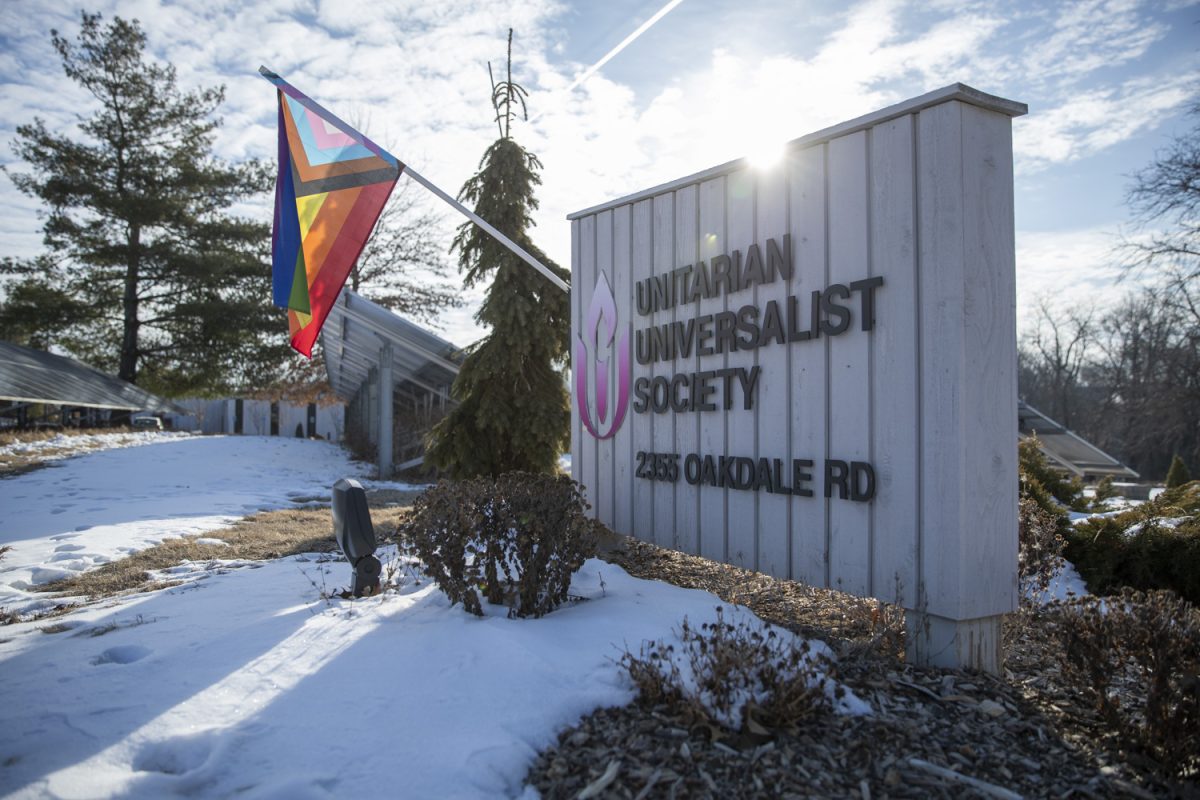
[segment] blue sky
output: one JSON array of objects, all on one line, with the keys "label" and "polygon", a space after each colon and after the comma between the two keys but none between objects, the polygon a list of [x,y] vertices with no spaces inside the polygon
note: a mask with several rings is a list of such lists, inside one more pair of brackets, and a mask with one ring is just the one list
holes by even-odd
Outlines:
[{"label": "blue sky", "polygon": [[[528,88],[532,123],[517,126],[515,138],[540,155],[544,165],[536,239],[552,259],[569,264],[569,212],[723,162],[957,81],[1030,105],[1030,115],[1014,121],[1018,293],[1022,316],[1042,296],[1057,304],[1106,302],[1123,292],[1111,250],[1130,220],[1124,197],[1131,175],[1194,121],[1185,112],[1200,100],[1200,4],[1167,0],[1047,3],[871,0],[859,3],[683,0],[579,87],[569,90],[573,80],[662,8],[666,0],[571,3],[531,0],[510,3],[281,0],[267,4],[227,0],[98,0],[89,9],[139,19],[149,35],[152,56],[175,63],[185,87],[224,83],[228,88],[217,152],[229,158],[274,157],[273,89],[255,73],[263,63],[365,131],[452,194],[472,172],[496,132],[488,102],[487,60],[503,63],[507,27],[516,28],[514,78]],[[0,12],[0,162],[16,167],[10,145],[16,125],[37,117],[68,127],[88,99],[64,78],[48,39],[51,27],[74,36],[78,12],[39,0],[6,0]],[[39,250],[37,205],[0,176],[0,255],[28,255]],[[478,336],[468,309],[446,317],[442,333],[459,344]],[[267,198],[247,210],[270,217]],[[457,220],[446,214],[445,238]]]}]

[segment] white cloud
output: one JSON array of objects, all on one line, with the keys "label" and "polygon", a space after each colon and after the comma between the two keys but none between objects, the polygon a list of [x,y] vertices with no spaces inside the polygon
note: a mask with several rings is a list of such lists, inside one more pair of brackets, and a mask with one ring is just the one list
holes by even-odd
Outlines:
[{"label": "white cloud", "polygon": [[1132,283],[1121,282],[1122,275],[1116,250],[1120,240],[1117,230],[1109,228],[1090,228],[1050,232],[1016,232],[1017,293],[1019,326],[1023,329],[1032,321],[1029,317],[1038,303],[1044,300],[1058,307],[1078,306],[1103,308],[1114,304],[1128,291]]},{"label": "white cloud", "polygon": [[[812,30],[826,33],[804,52],[767,27],[715,33],[702,44],[679,34],[687,2],[654,28],[654,47],[689,54],[690,69],[662,83],[617,84],[602,70],[570,94],[562,91],[586,66],[561,58],[570,15],[557,0],[522,0],[503,6],[467,0],[431,3],[420,0],[282,0],[270,4],[228,0],[96,0],[92,5],[106,14],[141,18],[155,56],[175,63],[186,88],[226,83],[225,125],[216,141],[223,157],[274,159],[274,102],[271,87],[255,74],[260,63],[271,67],[344,118],[361,123],[369,135],[454,195],[495,136],[486,66],[504,62],[508,26],[516,28],[514,78],[528,87],[536,124],[518,123],[515,136],[545,163],[535,238],[551,258],[569,263],[567,213],[746,154],[759,144],[786,140],[957,80],[1029,103],[1034,111],[1014,126],[1019,177],[1104,152],[1121,141],[1148,133],[1196,93],[1177,60],[1168,75],[1139,68],[1144,56],[1168,31],[1158,11],[1133,0],[1084,0],[1063,4],[1000,6],[992,2],[867,0],[831,17],[813,17]],[[77,109],[87,109],[84,93],[64,79],[47,34],[52,26],[73,38],[78,15],[35,0],[11,0],[1,5],[0,140],[11,142],[16,125],[40,114],[51,126],[71,126]],[[1023,288],[1080,270],[1080,252],[1100,260],[1095,231],[1021,236]],[[0,254],[27,254],[38,247],[37,220],[22,201],[0,231]],[[463,345],[478,335],[469,309],[448,320],[447,337]],[[793,4],[780,0],[777,12],[753,15],[766,21],[798,13]],[[459,220],[447,213],[444,238]],[[1087,272],[1079,283],[1091,286],[1096,272]],[[0,147],[0,163],[13,161],[7,149]],[[630,30],[615,30],[610,47]],[[258,204],[269,218],[269,199]],[[631,57],[640,41],[618,58]]]},{"label": "white cloud", "polygon": [[1073,79],[1134,60],[1142,56],[1153,43],[1167,35],[1167,26],[1150,18],[1143,3],[1138,0],[1078,0],[1074,2],[1051,5],[1056,14],[1051,23],[1052,34],[1039,40],[1036,46],[1028,48],[1020,64],[1032,81],[1050,83]]},{"label": "white cloud", "polygon": [[1014,148],[1018,173],[1033,173],[1054,164],[1079,160],[1103,151],[1142,132],[1152,130],[1195,95],[1195,80],[1186,74],[1165,80],[1160,77],[1134,79],[1123,84],[1081,92],[1063,101],[1059,106],[1030,116],[1014,125]]}]

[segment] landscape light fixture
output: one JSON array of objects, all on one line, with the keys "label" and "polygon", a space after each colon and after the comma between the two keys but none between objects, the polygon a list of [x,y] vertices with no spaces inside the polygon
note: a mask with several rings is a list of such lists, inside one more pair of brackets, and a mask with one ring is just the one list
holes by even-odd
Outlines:
[{"label": "landscape light fixture", "polygon": [[354,569],[352,592],[354,597],[372,596],[380,591],[381,562],[373,555],[377,545],[364,490],[360,483],[354,479],[342,478],[333,485],[332,496],[332,510],[334,535],[339,547]]}]

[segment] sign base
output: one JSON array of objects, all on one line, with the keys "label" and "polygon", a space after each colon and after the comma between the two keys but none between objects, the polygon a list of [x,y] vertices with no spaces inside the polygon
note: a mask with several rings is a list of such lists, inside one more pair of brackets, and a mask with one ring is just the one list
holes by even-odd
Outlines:
[{"label": "sign base", "polygon": [[999,675],[1002,667],[1002,615],[962,620],[957,620],[912,610],[906,610],[907,645],[906,656],[908,662],[916,665],[981,671]]}]

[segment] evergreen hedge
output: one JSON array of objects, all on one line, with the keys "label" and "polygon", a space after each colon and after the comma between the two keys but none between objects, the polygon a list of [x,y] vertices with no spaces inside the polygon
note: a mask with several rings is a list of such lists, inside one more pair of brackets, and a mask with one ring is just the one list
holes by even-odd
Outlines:
[{"label": "evergreen hedge", "polygon": [[1169,468],[1166,478],[1165,484],[1168,489],[1177,488],[1191,481],[1190,473],[1185,463],[1179,455],[1175,454]]},{"label": "evergreen hedge", "polygon": [[1066,533],[1067,545],[1064,554],[1075,566],[1093,593],[1108,594],[1129,587],[1144,591],[1164,589],[1173,590],[1193,604],[1200,604],[1200,481],[1194,481],[1165,492],[1154,500],[1115,516],[1093,518],[1070,527]]}]

